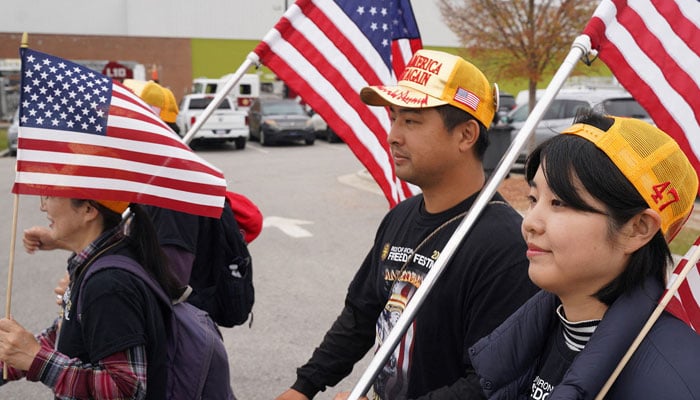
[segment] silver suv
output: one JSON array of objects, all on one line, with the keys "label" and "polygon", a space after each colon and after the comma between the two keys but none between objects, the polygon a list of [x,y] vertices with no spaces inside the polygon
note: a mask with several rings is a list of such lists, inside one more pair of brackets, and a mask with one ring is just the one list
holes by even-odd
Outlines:
[{"label": "silver suv", "polygon": [[[580,111],[591,108],[605,114],[637,118],[653,123],[648,114],[630,94],[623,90],[561,90],[552,102],[535,129],[535,145],[538,145],[547,139],[555,135],[572,124],[574,116]],[[529,109],[528,104],[524,104],[517,107],[498,123],[501,124],[509,124],[513,129],[511,135],[511,142],[521,129],[528,115]],[[519,163],[524,162],[528,154],[527,144],[517,159]]]}]

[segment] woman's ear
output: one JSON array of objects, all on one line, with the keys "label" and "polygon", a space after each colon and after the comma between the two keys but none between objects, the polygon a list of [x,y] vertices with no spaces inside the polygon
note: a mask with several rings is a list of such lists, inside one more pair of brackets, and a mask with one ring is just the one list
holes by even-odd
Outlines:
[{"label": "woman's ear", "polygon": [[84,212],[84,216],[86,220],[93,220],[99,217],[100,213],[98,209],[92,204],[88,201],[87,201],[83,204],[85,205]]},{"label": "woman's ear", "polygon": [[625,247],[628,253],[632,253],[647,244],[654,237],[661,227],[661,218],[657,212],[648,208],[638,214],[628,221],[624,230],[625,235]]}]

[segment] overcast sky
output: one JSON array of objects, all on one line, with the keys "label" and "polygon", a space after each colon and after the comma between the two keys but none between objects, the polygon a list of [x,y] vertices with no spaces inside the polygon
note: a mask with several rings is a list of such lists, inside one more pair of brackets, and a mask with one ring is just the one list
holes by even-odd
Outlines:
[{"label": "overcast sky", "polygon": [[442,16],[434,0],[412,0],[412,5],[424,45],[433,46],[439,46],[458,47],[460,46],[456,35],[444,24]]},{"label": "overcast sky", "polygon": [[[0,25],[0,32],[26,32],[35,33],[181,37],[236,39],[262,39],[283,14],[285,4],[291,5],[293,0],[200,0],[196,2],[189,0],[120,0],[108,2],[89,0],[32,0],[30,4],[25,0],[2,0],[3,21]],[[411,0],[412,5],[424,45],[455,47],[459,46],[457,38],[444,24],[435,0]],[[70,12],[64,7],[66,2],[72,5]]]}]

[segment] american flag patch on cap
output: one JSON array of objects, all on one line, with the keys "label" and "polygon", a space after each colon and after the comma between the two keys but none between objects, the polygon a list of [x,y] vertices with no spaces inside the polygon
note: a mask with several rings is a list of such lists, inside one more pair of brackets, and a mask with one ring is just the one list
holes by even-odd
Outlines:
[{"label": "american flag patch on cap", "polygon": [[480,100],[478,96],[471,92],[460,87],[458,87],[453,99],[458,102],[465,105],[474,110],[476,110],[479,104]]}]

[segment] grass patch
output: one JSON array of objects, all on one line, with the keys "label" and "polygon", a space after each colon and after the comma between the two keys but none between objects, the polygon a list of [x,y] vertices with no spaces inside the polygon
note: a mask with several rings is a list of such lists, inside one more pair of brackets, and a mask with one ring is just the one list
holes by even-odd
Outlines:
[{"label": "grass patch", "polygon": [[692,228],[687,226],[683,228],[669,245],[672,254],[683,256],[689,249],[693,244],[700,234],[700,230]]},{"label": "grass patch", "polygon": [[1,128],[0,128],[0,150],[2,150],[6,149],[8,145],[7,140],[7,129]]}]

